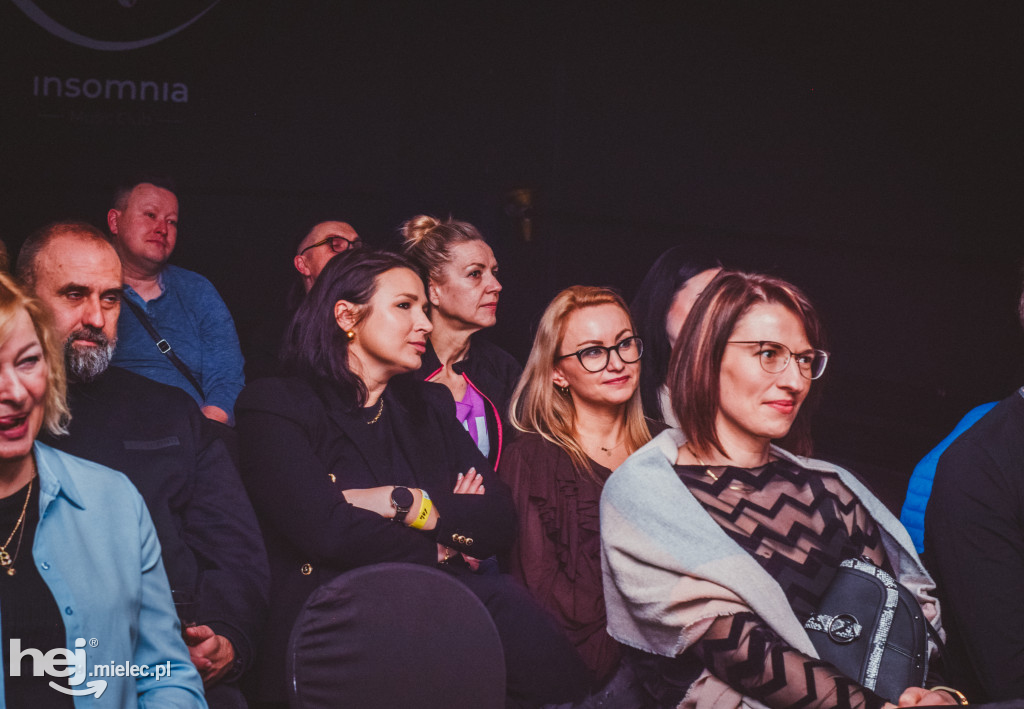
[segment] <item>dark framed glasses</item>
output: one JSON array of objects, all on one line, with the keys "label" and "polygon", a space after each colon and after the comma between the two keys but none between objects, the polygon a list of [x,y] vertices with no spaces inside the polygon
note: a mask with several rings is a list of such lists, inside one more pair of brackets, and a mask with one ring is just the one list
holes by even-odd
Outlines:
[{"label": "dark framed glasses", "polygon": [[335,235],[326,238],[303,249],[299,253],[300,256],[309,250],[323,245],[328,244],[333,252],[338,253],[342,253],[348,250],[360,248],[363,242],[359,239],[351,240]]},{"label": "dark framed glasses", "polygon": [[785,370],[791,359],[795,360],[799,373],[808,380],[815,380],[822,376],[828,363],[829,353],[819,349],[813,349],[798,353],[794,352],[786,346],[780,343],[769,341],[730,341],[726,344],[756,346],[758,360],[763,370],[768,373],[777,374]]},{"label": "dark framed glasses", "polygon": [[594,373],[604,370],[609,364],[612,350],[616,352],[622,362],[628,364],[637,362],[641,358],[643,351],[643,342],[639,336],[632,336],[621,341],[617,344],[609,347],[597,345],[592,345],[575,352],[556,357],[556,361],[575,356],[585,370]]}]

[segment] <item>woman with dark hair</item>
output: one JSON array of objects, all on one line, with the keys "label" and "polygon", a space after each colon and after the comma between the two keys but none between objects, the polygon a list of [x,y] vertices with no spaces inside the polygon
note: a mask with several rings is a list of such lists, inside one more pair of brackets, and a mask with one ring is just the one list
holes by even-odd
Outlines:
[{"label": "woman with dark hair", "polygon": [[648,418],[678,427],[678,422],[670,409],[668,389],[665,385],[671,352],[682,326],[696,299],[707,285],[721,269],[721,264],[715,259],[694,254],[692,248],[677,246],[666,251],[656,260],[640,285],[630,307],[639,335],[645,343],[644,367],[641,373],[640,389],[645,413]]},{"label": "woman with dark hair", "polygon": [[509,445],[498,474],[512,489],[520,520],[520,534],[510,556],[510,570],[556,618],[577,647],[599,687],[617,670],[621,654],[618,645],[606,632],[600,559],[598,503],[604,481],[630,454],[650,440],[651,435],[643,413],[638,390],[643,342],[636,336],[626,304],[618,294],[606,288],[574,286],[557,294],[542,316],[524,374],[514,394],[510,415],[513,425],[522,433]]},{"label": "woman with dark hair", "polygon": [[473,224],[452,219],[440,220],[422,214],[403,223],[404,252],[419,268],[426,281],[433,328],[419,373],[423,379],[444,384],[455,398],[458,418],[494,468],[498,467],[505,436],[505,416],[510,398],[522,368],[507,352],[474,334],[495,324],[501,285],[497,279],[498,266],[490,247]]},{"label": "woman with dark hair", "polygon": [[[939,611],[932,583],[900,522],[847,470],[804,456],[811,452],[806,399],[827,365],[820,319],[806,297],[791,284],[766,276],[724,271],[703,291],[683,327],[668,374],[673,406],[682,430],[668,429],[630,457],[607,481],[600,506],[610,634],[626,644],[698,667],[699,676],[685,693],[686,707],[736,707],[756,701],[770,707],[884,706],[885,700],[819,658],[806,628],[844,559],[867,559],[902,583],[913,595],[924,617],[939,631]],[[956,703],[954,692],[913,687],[903,690],[899,705]]]},{"label": "woman with dark hair", "polygon": [[314,589],[345,571],[378,562],[397,561],[440,566],[478,595],[491,613],[504,646],[511,706],[528,706],[573,698],[586,688],[578,657],[534,603],[505,576],[474,574],[461,556],[483,558],[507,550],[515,535],[515,511],[508,491],[455,418],[451,397],[443,387],[403,375],[419,368],[431,327],[422,280],[407,260],[395,254],[358,251],[329,262],[297,312],[286,339],[282,365],[291,376],[259,380],[246,389],[237,406],[243,475],[264,533],[272,571],[271,616],[254,673],[257,699],[272,704],[286,702],[285,652],[290,632],[304,601]]}]

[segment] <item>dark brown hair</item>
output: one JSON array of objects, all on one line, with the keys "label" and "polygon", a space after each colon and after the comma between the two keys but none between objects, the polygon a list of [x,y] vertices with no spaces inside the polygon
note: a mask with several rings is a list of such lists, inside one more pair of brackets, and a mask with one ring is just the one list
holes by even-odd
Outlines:
[{"label": "dark brown hair", "polygon": [[[688,441],[698,450],[714,449],[727,456],[716,433],[716,420],[720,405],[720,373],[725,347],[738,322],[756,303],[780,304],[792,312],[801,322],[812,348],[824,349],[824,333],[819,316],[807,297],[794,285],[772,276],[723,270],[709,285],[696,302],[682,329],[671,359],[667,381],[671,394],[672,408]],[[812,449],[809,422],[810,394],[800,410],[788,435],[780,442],[783,447],[799,455],[809,455]],[[811,394],[815,394],[818,388],[812,387]]]},{"label": "dark brown hair", "polygon": [[350,404],[361,406],[365,403],[367,393],[365,384],[350,368],[348,360],[349,339],[336,321],[335,306],[338,301],[345,300],[360,306],[367,306],[359,314],[360,320],[368,315],[370,302],[377,290],[379,276],[393,269],[405,268],[418,276],[416,269],[409,261],[400,255],[381,251],[358,250],[342,258],[334,258],[329,261],[296,312],[287,332],[281,354],[281,362],[285,372],[315,380],[332,381]]}]

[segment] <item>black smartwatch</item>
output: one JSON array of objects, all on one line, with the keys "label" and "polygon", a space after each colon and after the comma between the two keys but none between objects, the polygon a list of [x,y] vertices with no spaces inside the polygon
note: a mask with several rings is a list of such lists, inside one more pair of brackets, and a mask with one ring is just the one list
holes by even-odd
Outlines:
[{"label": "black smartwatch", "polygon": [[395,514],[391,521],[395,522],[403,522],[414,502],[414,495],[407,487],[396,486],[392,491],[390,497],[391,505],[395,510]]}]

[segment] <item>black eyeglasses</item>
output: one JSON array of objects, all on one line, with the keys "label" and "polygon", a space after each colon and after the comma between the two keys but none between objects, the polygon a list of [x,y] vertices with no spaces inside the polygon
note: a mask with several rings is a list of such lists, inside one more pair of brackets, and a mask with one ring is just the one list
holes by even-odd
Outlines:
[{"label": "black eyeglasses", "polygon": [[795,358],[799,373],[807,379],[814,380],[822,376],[828,363],[829,353],[819,349],[814,349],[796,353],[786,346],[777,342],[767,341],[730,341],[726,344],[754,345],[758,346],[757,356],[762,369],[767,373],[778,374],[785,370],[791,359]]},{"label": "black eyeglasses", "polygon": [[597,345],[590,346],[573,353],[557,356],[556,361],[570,357],[577,357],[582,367],[589,372],[595,373],[603,370],[609,365],[611,352],[615,351],[622,362],[627,364],[636,362],[641,358],[643,351],[643,342],[639,336],[633,336],[623,340],[617,344],[609,347]]},{"label": "black eyeglasses", "polygon": [[326,238],[303,249],[298,253],[301,255],[313,248],[328,244],[333,252],[338,253],[342,253],[348,250],[360,248],[363,242],[359,239],[351,240],[335,235]]}]

